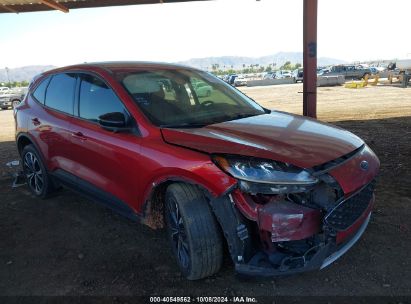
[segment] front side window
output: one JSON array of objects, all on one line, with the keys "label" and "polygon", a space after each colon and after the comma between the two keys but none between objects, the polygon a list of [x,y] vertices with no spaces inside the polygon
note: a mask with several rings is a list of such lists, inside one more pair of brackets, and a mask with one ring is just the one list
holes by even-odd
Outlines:
[{"label": "front side window", "polygon": [[204,72],[185,69],[161,70],[141,70],[122,72],[118,72],[114,75],[123,85],[143,112],[155,125],[165,127],[194,127],[227,121],[250,116],[260,115],[265,113],[264,109],[249,98],[216,77]]},{"label": "front side window", "polygon": [[81,76],[79,103],[79,117],[92,121],[97,122],[99,117],[100,116],[105,114],[119,112],[124,113],[125,110],[121,102],[111,88],[110,88],[100,79],[91,75],[85,74]]},{"label": "front side window", "polygon": [[46,91],[45,104],[46,106],[69,114],[73,114],[73,105],[74,95],[76,80],[76,74],[57,74],[52,77]]},{"label": "front side window", "polygon": [[50,77],[48,77],[42,81],[33,92],[33,95],[37,101],[43,104],[45,103],[45,96],[46,90],[50,80]]}]

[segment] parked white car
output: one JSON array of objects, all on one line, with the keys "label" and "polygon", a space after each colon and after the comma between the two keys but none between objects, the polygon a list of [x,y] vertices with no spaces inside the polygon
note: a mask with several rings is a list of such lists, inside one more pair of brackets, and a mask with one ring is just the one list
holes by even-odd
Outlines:
[{"label": "parked white car", "polygon": [[275,78],[278,79],[291,78],[292,76],[292,72],[287,70],[280,70],[276,72],[276,74]]},{"label": "parked white car", "polygon": [[234,86],[246,86],[247,84],[247,80],[248,82],[247,78],[243,77],[239,76],[241,77],[237,77],[234,81]]}]

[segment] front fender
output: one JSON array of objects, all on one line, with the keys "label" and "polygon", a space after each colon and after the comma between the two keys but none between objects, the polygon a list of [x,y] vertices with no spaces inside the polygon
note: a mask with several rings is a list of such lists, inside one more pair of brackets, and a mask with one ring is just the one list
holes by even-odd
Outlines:
[{"label": "front fender", "polygon": [[161,168],[147,183],[144,193],[144,201],[150,199],[151,194],[155,188],[164,183],[171,182],[186,182],[198,186],[204,190],[205,190],[207,195],[214,198],[222,196],[233,188],[237,183],[236,179],[229,176],[219,169],[215,164],[210,161],[201,165],[190,168],[190,170],[178,168]]},{"label": "front fender", "polygon": [[196,167],[191,170],[186,170],[179,168],[163,168],[152,178],[149,181],[146,185],[144,193],[144,201],[141,212],[143,216],[143,223],[154,229],[163,227],[164,223],[163,218],[163,205],[164,195],[168,185],[174,182],[182,182],[191,184],[199,187],[210,200],[223,196],[234,188],[237,183],[235,179],[231,178],[210,162]]}]

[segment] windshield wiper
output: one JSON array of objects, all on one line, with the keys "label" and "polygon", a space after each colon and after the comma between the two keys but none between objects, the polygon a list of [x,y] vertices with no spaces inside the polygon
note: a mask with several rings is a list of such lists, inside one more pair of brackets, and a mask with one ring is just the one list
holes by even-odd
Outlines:
[{"label": "windshield wiper", "polygon": [[162,128],[201,128],[209,125],[240,119],[250,117],[265,114],[263,113],[237,113],[239,114],[231,115],[226,115],[217,117],[210,121],[206,122],[198,123],[200,122],[194,122],[190,123],[190,122],[185,123],[173,124],[164,124],[159,126]]},{"label": "windshield wiper", "polygon": [[261,115],[264,113],[238,113],[238,114],[231,116],[230,116],[229,120],[235,120],[249,117]]},{"label": "windshield wiper", "polygon": [[162,128],[201,128],[210,124],[205,123],[181,123],[179,124],[164,124],[159,126]]}]

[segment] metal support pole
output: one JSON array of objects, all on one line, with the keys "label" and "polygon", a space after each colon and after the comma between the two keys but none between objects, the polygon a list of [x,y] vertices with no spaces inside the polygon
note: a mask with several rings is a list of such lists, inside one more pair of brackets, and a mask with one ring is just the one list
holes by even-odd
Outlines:
[{"label": "metal support pole", "polygon": [[303,82],[303,115],[315,118],[317,117],[317,24],[318,0],[304,0],[303,29],[304,50],[303,57],[303,65],[304,69]]},{"label": "metal support pole", "polygon": [[9,73],[9,68],[7,67],[5,67],[5,70],[7,75],[8,83],[8,87],[11,88],[11,85]]}]

